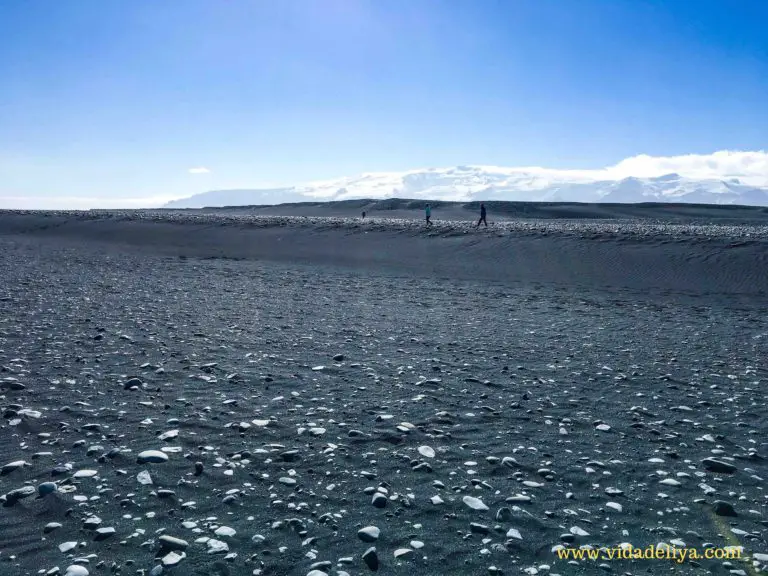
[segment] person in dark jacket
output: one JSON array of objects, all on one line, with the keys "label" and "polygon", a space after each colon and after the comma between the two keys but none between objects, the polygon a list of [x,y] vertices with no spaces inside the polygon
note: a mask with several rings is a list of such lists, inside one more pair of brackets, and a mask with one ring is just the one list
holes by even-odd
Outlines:
[{"label": "person in dark jacket", "polygon": [[425,210],[426,224],[429,226],[433,225],[432,224],[431,219],[431,208],[430,204],[426,204]]},{"label": "person in dark jacket", "polygon": [[486,228],[488,226],[486,218],[486,209],[484,203],[481,203],[480,208],[480,217],[476,225],[477,228],[483,222]]}]

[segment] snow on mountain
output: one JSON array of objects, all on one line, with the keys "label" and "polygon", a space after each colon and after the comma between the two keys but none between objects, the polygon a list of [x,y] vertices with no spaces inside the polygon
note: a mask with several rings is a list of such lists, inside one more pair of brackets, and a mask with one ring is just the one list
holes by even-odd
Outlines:
[{"label": "snow on mountain", "polygon": [[618,177],[615,171],[552,170],[540,168],[510,168],[487,166],[459,166],[451,168],[415,170],[402,172],[368,173],[355,177],[342,178],[285,188],[262,190],[216,190],[169,202],[165,208],[193,208],[362,199],[400,198],[451,201],[495,200],[518,201],[593,202],[634,203],[643,202],[676,202],[714,204],[736,204],[768,206],[768,182],[745,184],[740,179],[692,178],[673,173],[650,177]]}]

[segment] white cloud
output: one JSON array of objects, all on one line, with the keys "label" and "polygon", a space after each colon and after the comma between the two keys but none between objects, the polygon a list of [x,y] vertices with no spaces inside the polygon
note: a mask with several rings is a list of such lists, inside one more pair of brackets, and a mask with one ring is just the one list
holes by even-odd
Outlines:
[{"label": "white cloud", "polygon": [[191,174],[208,174],[212,171],[205,167],[193,167],[195,168],[191,168],[187,171]]},{"label": "white cloud", "polygon": [[645,178],[657,177],[675,173],[687,178],[699,180],[727,180],[738,178],[743,184],[768,188],[768,151],[729,151],[725,150],[704,155],[694,154],[674,156],[653,156],[642,154],[625,159],[612,166],[599,169],[563,169],[536,167],[495,167],[485,166],[481,168],[512,176],[526,174],[548,183],[566,182],[570,183],[620,180],[628,177]]},{"label": "white cloud", "polygon": [[737,178],[745,184],[756,186],[768,186],[768,151],[720,151],[707,155],[698,155],[694,154],[665,157],[656,157],[645,155],[640,155],[625,159],[614,166],[605,169],[614,179],[630,177],[657,177],[672,173],[676,173],[689,178],[702,180],[707,179],[727,180]]}]

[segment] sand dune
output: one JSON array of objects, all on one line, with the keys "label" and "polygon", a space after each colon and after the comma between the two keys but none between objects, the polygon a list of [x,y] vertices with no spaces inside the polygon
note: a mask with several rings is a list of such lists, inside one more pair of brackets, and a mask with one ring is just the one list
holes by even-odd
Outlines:
[{"label": "sand dune", "polygon": [[[519,218],[558,219],[639,219],[651,221],[678,221],[683,222],[700,221],[734,221],[740,223],[768,223],[768,207],[729,205],[705,205],[686,203],[645,203],[641,204],[613,203],[536,202],[489,201],[486,204],[491,220],[502,221]],[[480,202],[451,202],[392,198],[381,200],[354,200],[327,202],[311,202],[293,203],[270,206],[243,206],[184,210],[188,213],[210,213],[238,215],[356,217],[365,209],[370,218],[392,218],[422,220],[425,203],[429,202],[433,208],[434,219],[444,221],[472,221],[477,219]]]},{"label": "sand dune", "polygon": [[430,229],[417,219],[365,218],[255,214],[245,211],[144,211],[69,213],[5,213],[0,216],[0,231],[9,234],[107,243],[155,253],[185,257],[250,259],[353,267],[390,273],[508,283],[540,283],[575,289],[597,288],[701,294],[768,295],[768,225],[724,223],[682,223],[632,219],[521,219],[493,221],[489,228],[476,229],[469,220],[437,220]]}]

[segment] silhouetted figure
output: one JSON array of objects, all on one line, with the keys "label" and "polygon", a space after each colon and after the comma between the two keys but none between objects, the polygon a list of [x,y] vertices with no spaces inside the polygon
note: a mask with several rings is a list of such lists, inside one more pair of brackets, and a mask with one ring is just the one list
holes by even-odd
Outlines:
[{"label": "silhouetted figure", "polygon": [[432,225],[431,220],[431,207],[428,203],[425,208],[426,223],[429,227],[430,226]]},{"label": "silhouetted figure", "polygon": [[364,210],[362,213],[362,219],[365,219],[366,215],[366,213]]},{"label": "silhouetted figure", "polygon": [[477,228],[482,222],[486,227],[488,226],[486,218],[486,209],[484,203],[481,203],[480,208],[480,217],[476,225]]}]

